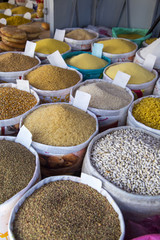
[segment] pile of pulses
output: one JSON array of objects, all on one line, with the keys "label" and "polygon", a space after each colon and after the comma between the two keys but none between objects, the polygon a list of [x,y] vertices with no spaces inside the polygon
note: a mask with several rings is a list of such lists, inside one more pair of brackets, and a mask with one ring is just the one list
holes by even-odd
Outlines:
[{"label": "pile of pulses", "polygon": [[104,136],[95,142],[92,148],[91,153],[91,162],[100,174],[107,180],[116,186],[128,192],[143,195],[159,195],[160,193],[159,183],[160,179],[160,144],[159,140],[152,136],[140,130],[130,128],[116,130]]},{"label": "pile of pulses", "polygon": [[149,127],[160,130],[160,98],[148,97],[144,98],[141,101],[134,105],[132,112],[133,115],[136,120],[144,124]]},{"label": "pile of pulses", "polygon": [[37,65],[40,62],[35,58],[30,57],[19,53],[5,53],[0,55],[0,72],[11,72],[24,71],[29,69]]},{"label": "pile of pulses", "polygon": [[9,87],[1,87],[0,90],[0,120],[3,120],[13,118],[19,116],[24,113],[26,112],[36,105],[37,101],[35,97],[30,93],[15,88]]},{"label": "pile of pulses", "polygon": [[58,181],[47,183],[37,190],[30,196],[29,196],[21,206],[16,215],[13,225],[13,230],[16,240],[32,240],[34,235],[34,239],[75,240],[85,239],[88,240],[118,240],[121,234],[118,216],[106,198],[94,189],[84,184],[75,182],[68,180],[64,180],[62,181]]},{"label": "pile of pulses", "polygon": [[22,145],[18,143],[5,140],[0,140],[0,193],[0,204],[1,204],[7,200],[26,187],[32,178],[35,170],[36,160],[36,156],[32,153]]}]

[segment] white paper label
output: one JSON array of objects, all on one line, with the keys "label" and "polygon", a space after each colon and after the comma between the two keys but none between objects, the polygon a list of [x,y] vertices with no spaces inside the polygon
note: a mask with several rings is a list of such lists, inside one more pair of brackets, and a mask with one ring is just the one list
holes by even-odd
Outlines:
[{"label": "white paper label", "polygon": [[30,93],[29,81],[27,80],[20,79],[16,79],[17,85],[17,89],[26,91]]},{"label": "white paper label", "polygon": [[91,95],[82,91],[77,90],[75,96],[75,98],[73,102],[73,106],[74,106],[86,112],[88,108],[91,97]]},{"label": "white paper label", "polygon": [[15,4],[15,0],[8,0],[9,5],[10,4],[14,4],[13,5]]},{"label": "white paper label", "polygon": [[90,175],[83,173],[81,173],[81,182],[88,185],[93,188],[97,190],[99,193],[102,187],[102,183],[101,180]]},{"label": "white paper label", "polygon": [[100,58],[102,57],[103,44],[98,43],[94,43],[92,49],[92,55],[93,55]]},{"label": "white paper label", "polygon": [[34,57],[35,49],[36,47],[36,43],[29,41],[27,41],[25,47],[24,55],[32,57]]},{"label": "white paper label", "polygon": [[1,18],[0,21],[0,23],[6,25],[7,24],[7,20],[5,18]]},{"label": "white paper label", "polygon": [[113,84],[117,85],[123,88],[125,88],[131,76],[127,74],[120,71],[118,71],[113,81]]},{"label": "white paper label", "polygon": [[30,0],[25,6],[26,7],[32,9],[33,9],[33,4]]},{"label": "white paper label", "polygon": [[65,40],[64,39],[65,34],[65,30],[56,29],[55,31],[54,38],[55,39],[61,41]]},{"label": "white paper label", "polygon": [[149,71],[152,71],[156,61],[157,57],[156,56],[152,54],[148,54],[143,63],[143,67]]},{"label": "white paper label", "polygon": [[24,14],[23,17],[24,18],[30,20],[31,18],[31,14],[32,13],[28,12]]},{"label": "white paper label", "polygon": [[23,145],[27,148],[29,148],[32,142],[32,135],[30,131],[23,125],[20,129],[16,138],[15,142],[19,143]]},{"label": "white paper label", "polygon": [[68,68],[67,64],[66,63],[62,57],[58,50],[48,56],[47,57],[47,58],[49,61],[51,65],[63,68],[66,68],[64,69]]},{"label": "white paper label", "polygon": [[4,12],[5,15],[10,16],[12,15],[12,13],[11,9],[6,9]]}]

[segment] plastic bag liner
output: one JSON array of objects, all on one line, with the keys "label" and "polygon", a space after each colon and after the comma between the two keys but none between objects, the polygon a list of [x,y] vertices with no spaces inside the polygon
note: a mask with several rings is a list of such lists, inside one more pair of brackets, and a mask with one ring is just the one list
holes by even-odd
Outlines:
[{"label": "plastic bag liner", "polygon": [[159,78],[156,83],[153,91],[153,95],[157,95],[160,96],[160,78]]},{"label": "plastic bag liner", "polygon": [[140,237],[131,239],[132,240],[160,240],[160,234],[148,234],[150,235],[145,235]]},{"label": "plastic bag liner", "polygon": [[153,95],[149,95],[145,97],[143,97],[138,99],[132,103],[128,110],[127,123],[128,126],[136,127],[141,128],[152,133],[156,134],[156,135],[160,136],[160,130],[149,127],[142,123],[136,120],[133,115],[132,112],[134,105],[139,103],[142,99],[150,97],[155,98],[160,98],[160,96]]},{"label": "plastic bag liner", "polygon": [[[122,126],[126,124],[126,120],[129,106],[130,106],[134,99],[134,98],[133,94],[129,88],[125,88],[132,98],[132,99],[128,105],[120,109],[116,110],[111,110],[99,109],[91,107],[87,108],[97,116],[99,127],[99,132],[101,132],[106,130],[109,128],[113,127]],[[90,80],[86,80],[85,82],[81,83],[76,86],[73,87],[70,93],[70,102],[73,103],[76,90],[80,87],[89,84],[99,82],[107,82],[111,84],[113,83],[111,81],[96,79],[92,79]]]},{"label": "plastic bag liner", "polygon": [[112,36],[118,38],[118,35],[121,34],[137,34],[142,35],[142,37],[137,39],[128,39],[131,40],[133,42],[135,42],[138,46],[139,47],[141,46],[142,42],[151,37],[152,35],[152,33],[151,33],[147,35],[146,34],[148,31],[148,29],[144,29],[132,28],[114,27],[112,29]]},{"label": "plastic bag liner", "polygon": [[[71,90],[73,86],[70,87],[65,89],[57,90],[53,91],[47,90],[41,90],[36,88],[31,85],[30,86],[38,95],[40,97],[41,103],[54,102],[69,102],[69,98],[70,90]],[[71,68],[66,68],[73,71],[76,71],[80,78],[79,82],[75,85],[75,87],[78,83],[82,82],[83,77],[81,73],[75,69]],[[31,72],[36,69],[40,67],[39,66],[37,67],[36,67],[30,71],[25,72],[24,76],[23,74],[23,79],[26,80],[27,80],[27,77],[26,77],[29,72]],[[49,64],[44,64],[47,65]]]},{"label": "plastic bag liner", "polygon": [[[80,69],[76,67],[69,65],[68,66],[77,70],[82,73],[83,77],[83,80],[90,79],[98,78],[102,78],[103,76],[103,72],[104,68],[108,66],[109,64],[110,66],[111,61],[108,57],[102,56],[102,60],[103,59],[109,63],[103,68],[97,69],[89,69],[91,70],[85,69]],[[64,59],[65,60],[72,57],[80,54],[85,53],[91,54],[91,52],[79,51],[74,51],[76,52],[72,52],[64,54],[62,56]]]},{"label": "plastic bag liner", "polygon": [[[75,175],[79,174],[81,169],[82,163],[86,150],[87,147],[92,138],[98,133],[98,122],[96,116],[91,112],[87,110],[87,113],[93,117],[96,121],[96,128],[95,132],[91,135],[89,139],[83,143],[75,146],[64,147],[58,146],[52,146],[43,144],[33,141],[32,140],[32,145],[34,148],[38,153],[40,157],[41,168],[41,172],[44,177],[67,174]],[[23,125],[23,121],[28,114],[32,112],[36,109],[40,107],[42,107],[42,105],[40,105],[31,110],[27,113],[21,118],[20,123],[21,127]],[[62,104],[60,103],[49,103],[47,104],[43,104],[43,106],[46,106],[52,104]],[[65,104],[70,104],[68,103],[62,103]]]},{"label": "plastic bag liner", "polygon": [[[99,36],[99,33],[96,32],[90,29],[84,28],[84,30],[85,30],[90,33],[94,34],[96,36],[92,39],[84,40],[78,40],[66,37],[64,38],[65,42],[69,44],[71,46],[72,50],[90,50],[91,46],[91,43],[96,40]],[[66,33],[77,29],[81,29],[83,28],[66,28],[65,31],[66,29]]]},{"label": "plastic bag liner", "polygon": [[[82,183],[88,185],[89,185],[86,179],[85,181],[78,177],[69,176],[65,176],[61,175],[63,176],[51,177],[47,178],[41,181],[34,186],[22,197],[13,210],[10,218],[9,225],[9,236],[10,240],[16,240],[13,233],[13,225],[15,218],[15,216],[21,206],[30,195],[35,191],[40,188],[44,185],[50,182],[59,181],[69,180],[75,182]],[[98,190],[96,189],[99,193],[106,197],[106,198],[113,208],[117,213],[119,218],[121,231],[121,235],[119,239],[120,240],[124,240],[125,228],[123,217],[121,212],[119,208],[115,202],[109,194],[109,193],[102,188]]]},{"label": "plastic bag liner", "polygon": [[[140,84],[127,84],[127,87],[133,92],[135,99],[152,94],[153,92],[154,87],[158,77],[158,72],[154,69],[153,68],[152,73],[154,73],[155,77],[152,81],[146,83]],[[108,67],[106,67],[103,72],[103,79],[105,80],[107,80],[114,81],[105,73]],[[122,63],[114,63],[114,66],[116,64],[124,64]],[[113,66],[113,64],[111,65],[112,66]]]},{"label": "plastic bag liner", "polygon": [[[23,114],[18,116],[17,117],[3,120],[0,120],[0,135],[16,135],[18,132],[20,119],[23,115]],[[4,84],[0,84],[0,87],[10,87],[17,88],[17,84],[11,83],[6,83]],[[34,90],[30,89],[30,93],[35,96],[36,100],[37,100],[37,104],[34,106],[37,106],[38,105],[40,100],[37,94]]]},{"label": "plastic bag liner", "polygon": [[[110,53],[106,52],[103,51],[103,56],[108,57],[110,60],[111,58],[111,63],[120,62],[133,62],[134,57],[136,52],[138,48],[137,44],[132,42],[133,45],[135,45],[135,49],[133,51],[125,53],[117,54]],[[107,37],[109,38],[100,38],[95,41],[95,43],[99,43],[97,42],[102,41],[114,39],[116,38]],[[131,42],[130,40],[122,38],[118,38],[129,42]],[[93,47],[93,44],[92,45]]]},{"label": "plastic bag liner", "polygon": [[157,214],[160,214],[160,195],[156,196],[153,196],[141,195],[129,193],[119,188],[104,178],[92,165],[90,160],[91,152],[93,145],[97,140],[110,133],[118,130],[121,129],[133,128],[146,133],[158,139],[160,138],[156,136],[156,135],[142,129],[137,128],[133,127],[123,126],[125,127],[119,127],[110,129],[103,132],[94,137],[90,143],[87,149],[83,163],[82,168],[82,172],[86,173],[99,179],[102,181],[102,185],[105,190],[109,192],[120,208],[123,214],[128,214],[130,218],[131,219],[138,218],[138,217],[142,218]]},{"label": "plastic bag liner", "polygon": [[[10,215],[13,208],[18,201],[24,194],[25,192],[41,179],[40,170],[39,158],[37,152],[31,147],[29,147],[28,150],[33,153],[36,157],[36,164],[35,171],[33,177],[25,188],[23,189],[8,200],[6,201],[2,204],[0,204],[0,238],[3,238],[7,239],[8,235],[7,230],[8,232],[8,224]],[[5,137],[0,136],[0,140],[16,141],[14,140],[17,138],[7,136]]]},{"label": "plastic bag liner", "polygon": [[[16,79],[21,79],[22,76],[27,70],[23,71],[11,72],[0,72],[0,82],[3,83],[16,83]],[[20,52],[12,51],[8,53],[15,53],[16,53],[24,55],[24,52]],[[36,66],[40,65],[41,63],[40,59],[36,56],[34,57],[38,60],[38,64]],[[8,52],[2,52],[4,53],[0,53],[0,55],[5,54]],[[33,69],[32,67],[31,69],[27,69],[29,70]],[[19,64],[21,64],[20,62]]]}]

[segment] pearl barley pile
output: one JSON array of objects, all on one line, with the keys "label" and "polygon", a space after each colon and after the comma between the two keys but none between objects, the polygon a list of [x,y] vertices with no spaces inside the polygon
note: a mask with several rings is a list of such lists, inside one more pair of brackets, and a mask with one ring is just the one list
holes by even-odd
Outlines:
[{"label": "pearl barley pile", "polygon": [[116,186],[125,191],[131,193],[143,195],[152,195],[152,196],[160,194],[160,141],[156,138],[142,131],[136,129],[128,128],[127,129],[123,128],[123,129],[116,130],[104,136],[96,141],[93,146],[91,152],[91,162],[100,174],[107,180]]}]

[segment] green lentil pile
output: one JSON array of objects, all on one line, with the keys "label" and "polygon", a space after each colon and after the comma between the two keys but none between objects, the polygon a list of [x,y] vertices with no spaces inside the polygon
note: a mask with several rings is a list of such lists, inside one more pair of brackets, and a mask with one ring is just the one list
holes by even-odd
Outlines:
[{"label": "green lentil pile", "polygon": [[31,109],[32,107],[36,105],[37,101],[35,97],[30,93],[15,88],[9,87],[1,87],[0,90],[0,120],[3,120],[13,118],[19,116],[24,113]]},{"label": "green lentil pile", "polygon": [[35,156],[27,149],[22,145],[18,143],[5,140],[0,140],[0,204],[4,203],[5,201],[9,199],[28,185],[29,181],[32,179],[35,169]]},{"label": "green lentil pile", "polygon": [[34,70],[33,70],[26,75],[26,79],[29,80],[30,84],[34,87],[43,90],[56,90],[65,89],[70,87],[74,85],[80,81],[80,77],[77,72],[72,70],[66,69],[63,68],[50,65],[43,65]]},{"label": "green lentil pile", "polygon": [[118,240],[121,234],[119,219],[117,214],[104,196],[103,196],[95,190],[88,186],[80,183],[73,182],[68,180],[47,183],[33,193],[30,197],[28,197],[17,212],[13,225],[13,230],[16,240],[31,240],[35,239],[38,240],[42,239],[51,240],[98,240]]},{"label": "green lentil pile", "polygon": [[5,53],[0,55],[0,72],[11,72],[24,71],[29,69],[35,66],[39,63],[37,59],[35,58],[30,57],[19,53]]}]

